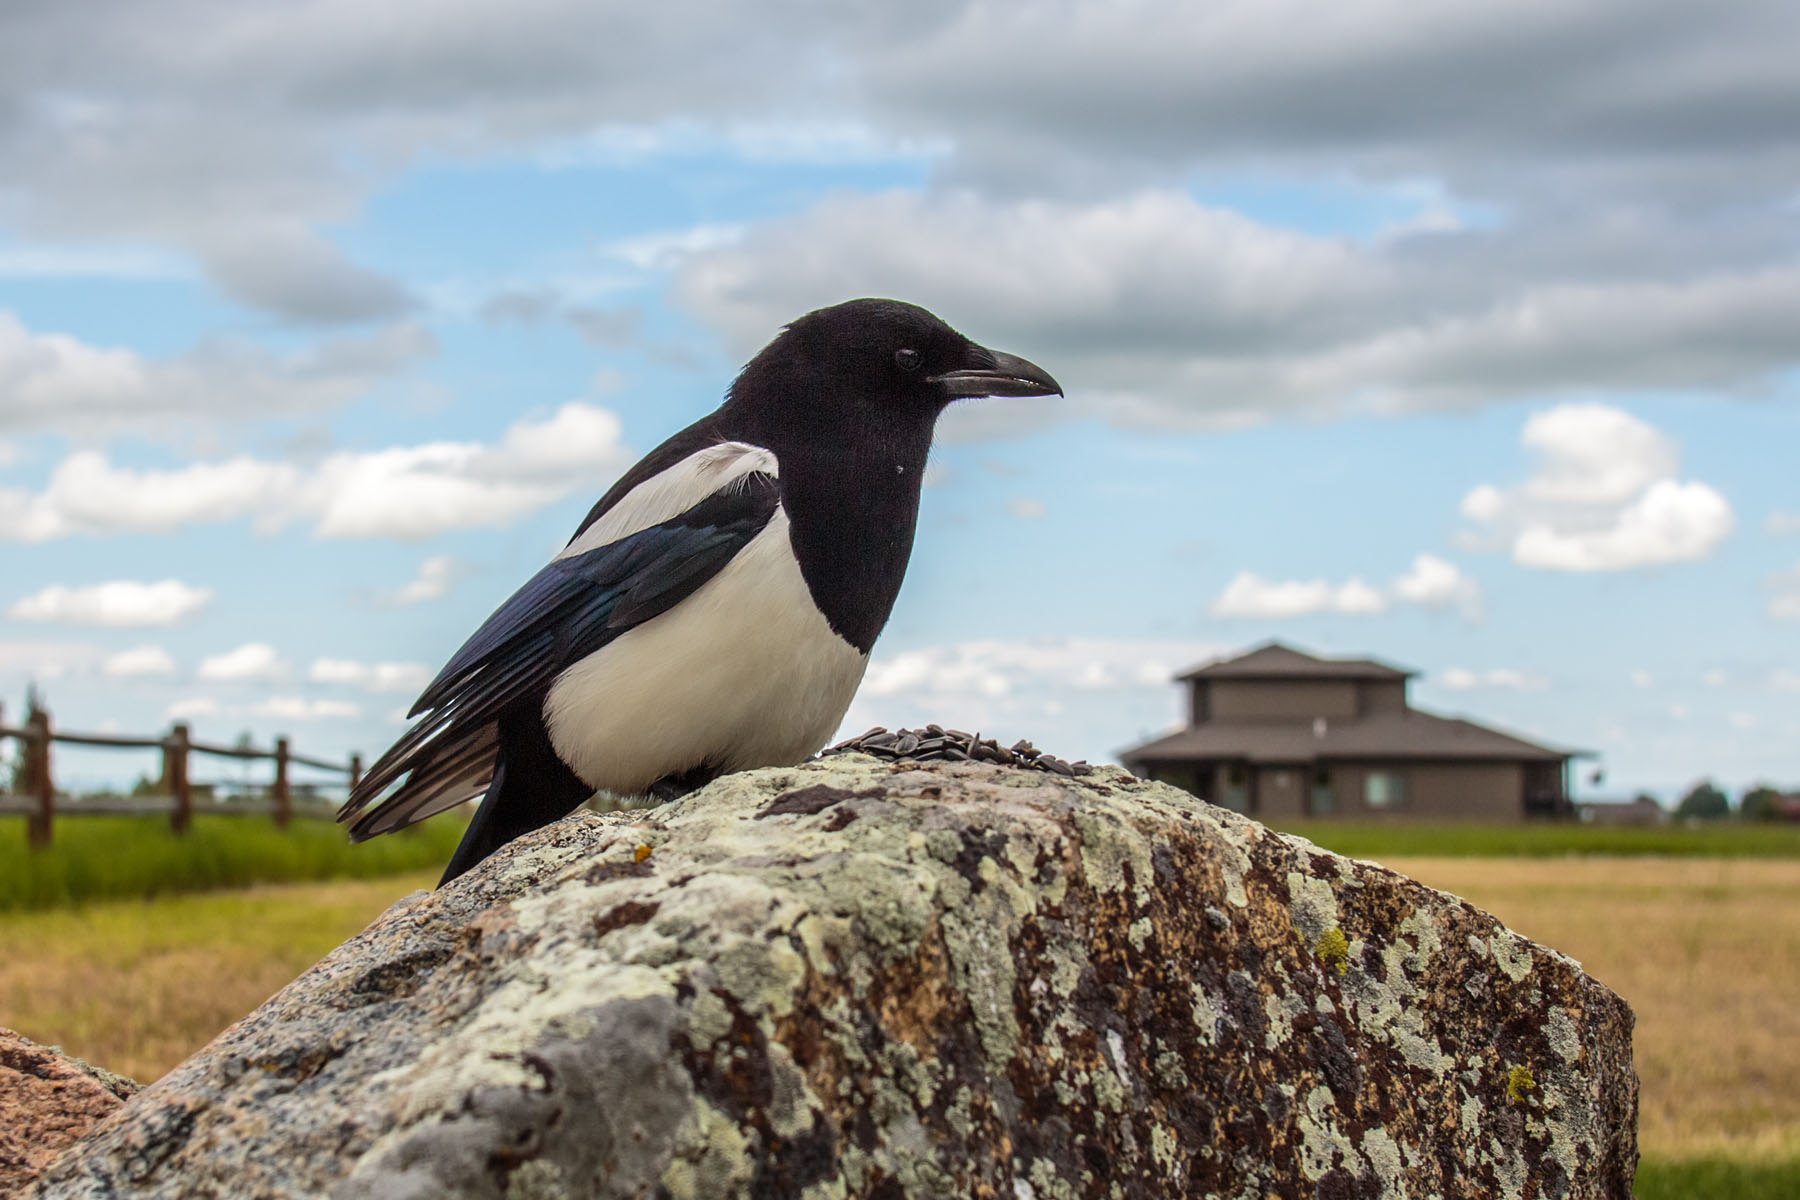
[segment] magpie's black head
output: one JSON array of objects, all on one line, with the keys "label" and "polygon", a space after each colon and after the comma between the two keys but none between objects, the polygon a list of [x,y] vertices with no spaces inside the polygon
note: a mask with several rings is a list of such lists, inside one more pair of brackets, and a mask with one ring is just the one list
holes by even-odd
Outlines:
[{"label": "magpie's black head", "polygon": [[794,321],[744,368],[731,390],[729,404],[784,425],[795,422],[815,429],[843,424],[896,426],[922,423],[927,429],[945,406],[960,398],[982,396],[1040,396],[1061,393],[1061,387],[1047,372],[1029,361],[976,344],[923,308],[891,299],[857,299],[814,311]]}]

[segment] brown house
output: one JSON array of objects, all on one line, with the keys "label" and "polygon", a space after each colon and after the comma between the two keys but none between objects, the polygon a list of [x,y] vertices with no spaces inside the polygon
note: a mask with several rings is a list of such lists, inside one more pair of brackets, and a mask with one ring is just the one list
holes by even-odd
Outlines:
[{"label": "brown house", "polygon": [[1576,752],[1541,745],[1464,720],[1442,717],[1410,707],[1406,689],[1411,673],[1371,660],[1324,659],[1272,642],[1242,655],[1196,668],[1176,677],[1191,690],[1188,728],[1121,752],[1122,762],[1137,775],[1173,783],[1210,802],[1271,821],[1302,817],[1509,821],[1532,817],[1570,817],[1567,765]]}]

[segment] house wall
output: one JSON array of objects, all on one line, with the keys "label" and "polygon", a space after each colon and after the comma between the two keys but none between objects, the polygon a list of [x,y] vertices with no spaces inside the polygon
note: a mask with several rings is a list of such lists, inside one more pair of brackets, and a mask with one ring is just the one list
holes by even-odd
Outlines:
[{"label": "house wall", "polygon": [[1361,713],[1365,715],[1380,713],[1403,712],[1407,709],[1406,680],[1359,680],[1356,685]]},{"label": "house wall", "polygon": [[[1328,812],[1315,813],[1311,804],[1318,764],[1262,765],[1246,770],[1243,795],[1250,816],[1276,824],[1317,816],[1340,820],[1469,821],[1508,823],[1523,820],[1524,764],[1515,763],[1367,763],[1326,763],[1331,783],[1332,806]],[[1235,807],[1234,787],[1227,781],[1231,763],[1139,763],[1136,769],[1149,777],[1173,784],[1211,802]],[[1398,807],[1371,808],[1365,801],[1367,775],[1380,769],[1402,777],[1405,798]]]},{"label": "house wall", "polygon": [[[1523,765],[1516,763],[1414,763],[1408,764],[1363,763],[1331,765],[1337,814],[1342,817],[1417,820],[1509,822],[1523,820]],[[1388,770],[1403,777],[1405,797],[1401,806],[1387,809],[1372,808],[1365,803],[1367,775],[1376,770]]]},{"label": "house wall", "polygon": [[1312,769],[1309,764],[1261,766],[1256,772],[1254,816],[1259,820],[1279,822],[1301,818],[1306,815],[1304,800]]},{"label": "house wall", "polygon": [[1210,681],[1195,680],[1190,682],[1189,705],[1189,726],[1194,727],[1205,723],[1211,718],[1210,707],[1211,686]]},{"label": "house wall", "polygon": [[1315,718],[1350,719],[1357,715],[1357,688],[1353,680],[1285,681],[1251,680],[1216,680],[1210,682],[1210,696],[1207,707],[1211,719],[1220,722],[1243,721],[1310,721]]}]

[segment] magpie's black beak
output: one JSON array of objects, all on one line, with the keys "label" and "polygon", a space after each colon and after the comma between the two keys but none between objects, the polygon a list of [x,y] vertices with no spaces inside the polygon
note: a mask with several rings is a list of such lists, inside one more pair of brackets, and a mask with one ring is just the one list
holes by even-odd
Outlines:
[{"label": "magpie's black beak", "polygon": [[1043,369],[1025,359],[971,344],[963,367],[931,377],[930,381],[939,384],[954,399],[984,396],[1024,396],[1063,395],[1061,385]]}]

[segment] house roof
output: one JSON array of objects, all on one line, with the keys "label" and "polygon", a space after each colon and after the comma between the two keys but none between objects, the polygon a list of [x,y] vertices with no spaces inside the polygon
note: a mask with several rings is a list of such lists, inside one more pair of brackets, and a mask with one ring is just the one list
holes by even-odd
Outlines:
[{"label": "house roof", "polygon": [[1462,719],[1446,718],[1414,709],[1403,712],[1377,714],[1354,720],[1316,724],[1208,722],[1122,751],[1120,757],[1127,762],[1207,759],[1278,763],[1369,759],[1560,762],[1581,752],[1542,745]]},{"label": "house roof", "polygon": [[1238,656],[1211,662],[1191,669],[1177,676],[1178,681],[1197,679],[1297,679],[1310,678],[1403,680],[1416,673],[1368,659],[1329,659],[1311,655],[1274,640]]}]

